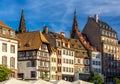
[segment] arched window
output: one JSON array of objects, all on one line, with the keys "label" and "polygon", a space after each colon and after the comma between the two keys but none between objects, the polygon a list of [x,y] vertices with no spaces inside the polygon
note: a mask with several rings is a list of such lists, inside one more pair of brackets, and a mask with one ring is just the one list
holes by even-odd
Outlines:
[{"label": "arched window", "polygon": [[15,59],[16,58],[12,57],[10,59],[10,66],[11,68],[15,68]]},{"label": "arched window", "polygon": [[2,56],[2,64],[7,66],[7,57],[6,56]]}]

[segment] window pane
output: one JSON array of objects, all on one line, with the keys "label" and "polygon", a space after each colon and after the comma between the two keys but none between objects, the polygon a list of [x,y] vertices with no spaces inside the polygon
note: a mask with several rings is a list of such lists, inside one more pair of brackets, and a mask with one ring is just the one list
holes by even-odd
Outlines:
[{"label": "window pane", "polygon": [[12,57],[10,59],[10,66],[11,68],[15,68],[15,59],[16,58]]},{"label": "window pane", "polygon": [[7,65],[7,58],[8,57],[4,56],[2,58],[2,63],[3,65]]},{"label": "window pane", "polygon": [[4,43],[2,45],[2,50],[3,52],[7,52],[7,45],[8,44]]},{"label": "window pane", "polygon": [[10,53],[11,51],[11,53],[15,53],[15,46],[13,45],[11,45]]},{"label": "window pane", "polygon": [[6,29],[4,27],[2,30],[2,34],[5,35],[6,33]]}]

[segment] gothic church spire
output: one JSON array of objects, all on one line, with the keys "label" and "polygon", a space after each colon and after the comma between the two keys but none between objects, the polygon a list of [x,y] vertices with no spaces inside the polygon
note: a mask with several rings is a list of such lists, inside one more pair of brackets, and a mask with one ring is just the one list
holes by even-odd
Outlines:
[{"label": "gothic church spire", "polygon": [[78,30],[79,32],[78,25],[76,14],[76,10],[75,8],[74,14],[73,25],[72,24],[71,36],[70,34],[71,38],[74,38],[75,36],[75,34]]},{"label": "gothic church spire", "polygon": [[26,31],[26,25],[24,17],[24,10],[22,8],[21,19],[20,20],[18,33],[25,33]]}]

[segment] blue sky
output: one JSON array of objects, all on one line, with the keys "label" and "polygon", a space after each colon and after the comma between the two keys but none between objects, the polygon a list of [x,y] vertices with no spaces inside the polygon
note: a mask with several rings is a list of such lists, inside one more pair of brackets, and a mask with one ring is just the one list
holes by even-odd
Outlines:
[{"label": "blue sky", "polygon": [[21,10],[24,9],[24,13],[26,22],[27,29],[31,31],[40,30],[42,31],[44,25],[48,26],[49,29],[56,32],[60,33],[61,31],[65,31],[67,37],[69,37],[69,31],[70,31],[72,26],[74,9],[76,8],[77,12],[77,18],[79,26],[80,32],[83,29],[87,21],[88,16],[90,16],[94,17],[94,14],[99,14],[99,19],[107,23],[118,32],[119,40],[120,38],[120,10],[119,12],[120,6],[120,0],[0,0],[0,20],[1,20],[16,30],[18,27],[20,19],[21,14]]}]

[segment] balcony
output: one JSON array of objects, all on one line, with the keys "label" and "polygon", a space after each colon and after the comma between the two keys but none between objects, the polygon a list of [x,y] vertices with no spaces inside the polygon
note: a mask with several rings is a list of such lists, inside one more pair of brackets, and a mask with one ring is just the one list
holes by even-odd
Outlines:
[{"label": "balcony", "polygon": [[38,66],[38,70],[41,71],[50,71],[49,67],[46,67]]},{"label": "balcony", "polygon": [[18,59],[19,61],[24,60],[32,60],[30,59],[35,60],[37,60],[35,59],[45,61],[50,61],[49,57],[37,56],[27,56],[25,57],[18,57]]}]

